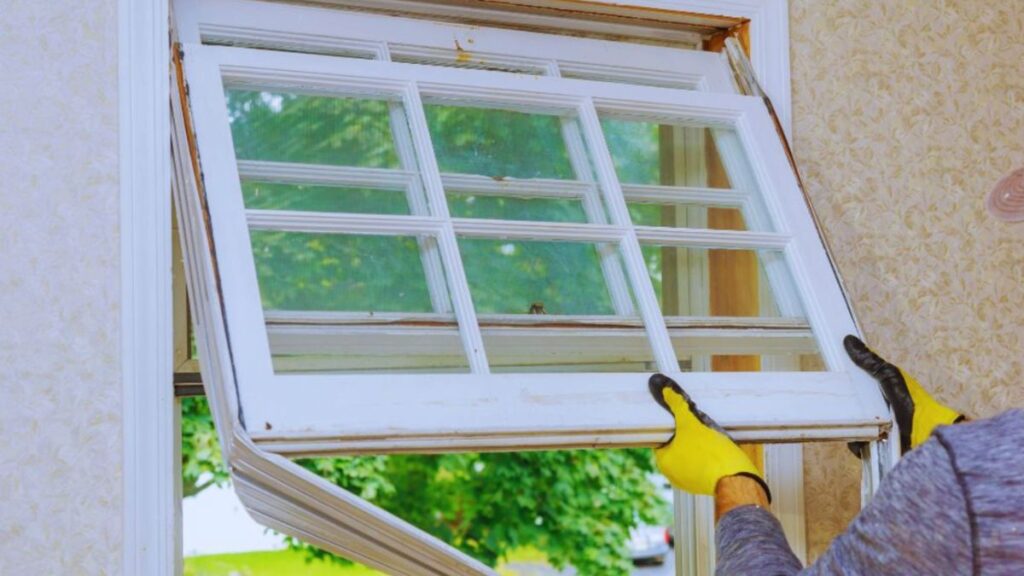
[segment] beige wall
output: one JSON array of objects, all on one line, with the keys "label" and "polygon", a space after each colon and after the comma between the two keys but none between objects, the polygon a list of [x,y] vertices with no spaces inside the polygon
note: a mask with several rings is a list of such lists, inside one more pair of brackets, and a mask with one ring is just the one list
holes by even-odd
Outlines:
[{"label": "beige wall", "polygon": [[119,304],[117,46],[116,0],[3,0],[0,12],[0,176],[0,411],[0,575],[119,574],[121,550],[121,410]]},{"label": "beige wall", "polygon": [[[1011,406],[1024,406],[1024,225],[1012,227],[994,221],[984,213],[983,197],[1002,174],[1024,163],[1024,44],[1018,36],[1024,25],[1024,10],[1019,0],[967,0],[896,2],[877,0],[790,0],[795,150],[813,201],[822,219],[871,345],[916,375],[944,401],[977,416],[989,416]],[[858,465],[841,445],[807,449],[809,550],[818,554],[857,510]]]},{"label": "beige wall", "polygon": [[[914,2],[791,0],[795,149],[811,194],[826,227],[871,343],[927,382],[942,399],[981,417],[1024,402],[1022,324],[1024,313],[1024,226],[1007,227],[985,216],[981,199],[999,175],[1024,162],[1024,45],[1016,38],[1024,19],[1018,0]],[[118,574],[121,551],[121,464],[117,125],[116,0],[59,1],[6,0],[0,20],[0,68],[5,99],[0,119],[0,343],[0,574]],[[858,466],[841,445],[808,448],[808,537],[812,556],[856,513]]]}]

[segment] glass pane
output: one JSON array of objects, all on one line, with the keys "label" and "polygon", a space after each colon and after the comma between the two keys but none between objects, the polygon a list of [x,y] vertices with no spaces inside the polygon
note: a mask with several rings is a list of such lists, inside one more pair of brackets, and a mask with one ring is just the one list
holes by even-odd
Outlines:
[{"label": "glass pane", "polygon": [[460,239],[460,246],[490,365],[495,372],[646,372],[654,369],[654,358],[641,321],[632,311],[634,305],[628,287],[623,283],[630,311],[616,315],[616,307],[602,268],[602,255],[606,254],[616,266],[622,266],[614,246],[572,242]]},{"label": "glass pane", "polygon": [[679,228],[700,228],[742,230],[747,230],[747,225],[741,210],[723,207],[713,207],[690,204],[671,204],[628,202],[627,205],[633,225]]},{"label": "glass pane", "polygon": [[239,159],[382,168],[399,168],[399,162],[392,135],[388,102],[344,97],[313,96],[275,92],[231,89],[226,92],[229,118],[236,154]]},{"label": "glass pane", "polygon": [[276,373],[462,373],[469,372],[468,362],[464,355],[460,336],[453,318],[430,322],[431,326],[424,326],[422,320],[389,319],[385,325],[369,316],[362,318],[354,318],[313,326],[299,322],[268,321],[268,333],[274,369]]},{"label": "glass pane", "polygon": [[460,239],[459,243],[470,289],[477,312],[483,314],[615,315],[611,296],[601,269],[601,253],[614,248],[574,242],[501,240],[488,239]]},{"label": "glass pane", "polygon": [[[651,226],[770,231],[772,226],[756,186],[756,179],[745,159],[738,135],[731,128],[669,124],[657,120],[641,121],[605,117],[601,120],[603,131],[635,225]],[[735,214],[721,219],[722,213],[714,214],[712,210],[727,210]],[[729,162],[719,151],[731,151]]]},{"label": "glass pane", "polygon": [[536,114],[514,111],[435,104],[425,104],[425,110],[437,160],[442,172],[484,175],[497,180],[508,178],[536,178],[571,179],[575,177],[562,133],[562,118],[554,115]]},{"label": "glass pane", "polygon": [[754,317],[785,317],[798,318],[802,316],[799,300],[781,252],[772,250],[729,250],[646,245],[641,248],[662,312],[667,316]]},{"label": "glass pane", "polygon": [[651,121],[626,120],[606,117],[600,121],[620,181],[630,184],[686,186],[720,188],[731,188],[731,183],[718,152],[716,140],[718,134],[730,130],[704,127],[677,126]]},{"label": "glass pane", "polygon": [[[804,318],[801,306],[781,252],[772,250],[732,250],[654,246],[643,246],[642,250],[662,312],[665,316],[671,339],[682,369],[696,371],[798,371],[802,356],[818,354],[817,344]],[[731,319],[716,323],[708,318]]]},{"label": "glass pane", "polygon": [[421,258],[420,245],[434,242],[429,238],[250,231],[262,303],[265,310],[273,363],[276,372],[393,373],[465,372],[469,369],[453,315],[435,313]]},{"label": "glass pane", "polygon": [[416,238],[391,236],[352,236],[336,234],[315,234],[269,231],[251,231],[251,237],[262,303],[265,309],[294,310],[384,312],[432,312],[432,305]]},{"label": "glass pane", "polygon": [[494,373],[555,372],[654,372],[657,368],[645,331],[638,321],[631,328],[609,327],[596,327],[584,324],[575,326],[545,324],[542,320],[532,324],[513,326],[482,325],[481,330],[491,369]]},{"label": "glass pane", "polygon": [[489,196],[460,195],[450,194],[448,198],[450,212],[453,217],[478,218],[512,220],[552,221],[586,223],[586,215],[579,200],[570,199],[524,198]]},{"label": "glass pane", "polygon": [[242,188],[245,205],[248,209],[283,210],[380,214],[411,214],[405,192],[401,190],[394,190],[271,183],[259,182],[242,182]]}]

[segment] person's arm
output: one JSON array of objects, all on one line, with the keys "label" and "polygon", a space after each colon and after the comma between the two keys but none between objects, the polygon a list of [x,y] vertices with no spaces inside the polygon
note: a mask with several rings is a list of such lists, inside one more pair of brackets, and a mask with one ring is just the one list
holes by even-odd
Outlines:
[{"label": "person's arm", "polygon": [[956,476],[950,455],[937,440],[926,442],[937,427],[965,420],[964,416],[940,404],[911,376],[880,357],[853,335],[843,341],[847,352],[856,364],[876,378],[901,427],[901,443],[904,451],[914,450],[885,480],[878,494],[817,562],[800,573],[799,563],[790,550],[777,521],[739,480],[727,483],[723,480],[716,495],[718,562],[718,574],[870,574],[889,573],[908,574],[969,573],[971,568],[971,534],[965,497]]},{"label": "person's arm", "polygon": [[736,508],[744,506],[757,506],[767,510],[769,503],[768,497],[761,485],[746,476],[729,476],[718,481],[715,491],[715,519],[716,523],[726,514]]},{"label": "person's arm", "polygon": [[804,574],[972,574],[973,548],[967,502],[949,454],[939,440],[933,439],[909,453],[883,481],[878,492],[845,532],[836,538],[829,548]]},{"label": "person's arm", "polygon": [[717,531],[719,574],[795,574],[802,567],[789,548],[778,522],[767,509],[770,502],[770,493],[757,468],[750,459],[712,419],[702,412],[676,383],[664,375],[656,374],[650,378],[649,387],[656,401],[673,415],[676,421],[675,433],[668,443],[654,450],[658,467],[674,486],[690,493],[716,496],[716,518],[721,518]]},{"label": "person's arm", "polygon": [[770,512],[753,502],[742,502],[755,487],[749,485],[736,490],[734,483],[721,483],[720,495],[736,504],[720,516],[716,532],[717,548],[717,575],[722,576],[740,575],[913,574],[971,574],[973,555],[970,524],[965,497],[946,449],[935,439],[912,451],[885,479],[877,494],[846,531],[835,539],[829,548],[815,563],[804,570],[786,542],[781,526]]},{"label": "person's arm", "polygon": [[742,574],[753,574],[773,576],[797,574],[803,566],[793,553],[776,518],[768,510],[767,496],[757,483],[745,476],[733,476],[719,480],[715,493],[716,519],[717,574],[723,575]]}]

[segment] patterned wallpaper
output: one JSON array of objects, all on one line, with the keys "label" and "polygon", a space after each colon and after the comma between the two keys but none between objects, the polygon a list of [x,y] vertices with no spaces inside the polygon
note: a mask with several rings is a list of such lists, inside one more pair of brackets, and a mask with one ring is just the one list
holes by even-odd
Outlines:
[{"label": "patterned wallpaper", "polygon": [[2,0],[0,11],[0,73],[3,97],[0,112],[0,367],[0,575],[119,574],[121,551],[121,418],[118,212],[117,1]]},{"label": "patterned wallpaper", "polygon": [[[1024,163],[1024,51],[1018,32],[1024,28],[1024,7],[1019,0],[935,0],[911,2],[790,0],[795,151],[810,193],[826,229],[870,344],[916,375],[944,401],[975,416],[990,416],[1012,406],[1024,406],[1024,252],[1024,225],[1010,226],[991,219],[984,210],[984,197],[1001,176]],[[819,554],[857,511],[858,465],[841,445],[826,445],[806,449],[808,547],[811,558]]]}]

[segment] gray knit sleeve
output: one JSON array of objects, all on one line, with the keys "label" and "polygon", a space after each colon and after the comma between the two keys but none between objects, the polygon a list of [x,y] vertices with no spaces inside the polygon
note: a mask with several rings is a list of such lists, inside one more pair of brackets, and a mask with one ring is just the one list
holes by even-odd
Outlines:
[{"label": "gray knit sleeve", "polygon": [[751,505],[733,509],[720,519],[716,531],[717,559],[716,574],[720,576],[747,575],[757,575],[772,576],[797,574],[801,569],[801,564],[792,552],[786,540],[780,523],[770,512],[760,507]]},{"label": "gray knit sleeve", "polygon": [[803,574],[971,574],[972,543],[966,502],[946,449],[933,439],[907,455],[883,482],[878,493],[844,533],[838,537],[816,563],[802,571],[786,544],[781,527],[768,512],[755,507],[744,507],[731,511],[719,521],[718,534],[718,575],[761,574],[780,575]]}]

